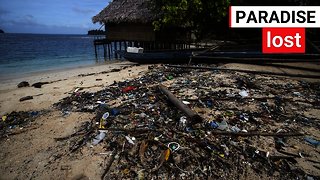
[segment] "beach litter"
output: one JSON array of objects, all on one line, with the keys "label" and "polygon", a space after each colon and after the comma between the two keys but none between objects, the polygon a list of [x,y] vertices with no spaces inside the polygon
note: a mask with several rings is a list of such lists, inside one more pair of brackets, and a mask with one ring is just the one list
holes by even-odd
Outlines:
[{"label": "beach litter", "polygon": [[47,113],[49,112],[44,110],[42,111],[17,111],[19,112],[14,111],[8,114],[2,116],[2,121],[0,121],[0,137],[8,136],[9,135],[13,134],[12,130],[13,131],[17,129],[26,127],[27,126],[32,122],[42,115]]},{"label": "beach litter", "polygon": [[[102,179],[135,179],[139,178],[150,179],[206,179],[210,178],[225,179],[268,178],[304,179],[308,176],[318,178],[311,172],[316,172],[318,159],[314,160],[317,146],[308,146],[313,153],[308,153],[307,157],[301,154],[303,150],[300,145],[305,141],[312,144],[317,143],[314,139],[302,139],[308,128],[320,129],[319,118],[305,117],[304,112],[315,107],[311,105],[319,100],[320,84],[269,76],[240,73],[212,71],[197,69],[189,70],[178,68],[162,66],[150,66],[147,73],[135,79],[112,83],[100,91],[94,92],[77,91],[54,105],[60,111],[77,112],[92,112],[93,118],[81,125],[75,133],[65,137],[56,138],[57,142],[69,141],[71,153],[81,154],[80,149],[85,149],[94,144],[92,149],[101,148],[109,155],[103,166]],[[312,171],[303,167],[297,160],[302,159],[309,162],[308,168],[315,169]],[[297,98],[293,93],[287,93],[293,89],[297,89],[305,96]],[[290,147],[296,147],[295,151],[290,151]],[[247,93],[238,93],[243,91],[243,87]],[[250,98],[245,94],[250,92]]]}]

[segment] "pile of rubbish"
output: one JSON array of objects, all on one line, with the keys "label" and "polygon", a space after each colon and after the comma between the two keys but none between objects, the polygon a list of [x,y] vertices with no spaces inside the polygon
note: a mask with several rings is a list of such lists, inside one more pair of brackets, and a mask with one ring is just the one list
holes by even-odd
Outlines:
[{"label": "pile of rubbish", "polygon": [[[78,131],[66,137],[56,138],[57,141],[68,141],[70,145],[70,152],[78,152],[83,148],[102,148],[100,155],[108,155],[109,159],[104,166],[103,179],[117,178],[124,179],[201,179],[209,178],[234,179],[261,178],[287,178],[292,179],[319,178],[315,172],[320,170],[319,141],[319,134],[314,134],[308,129],[315,129],[318,133],[320,128],[319,117],[308,117],[303,112],[312,109],[320,109],[320,83],[313,83],[289,79],[282,77],[243,73],[212,71],[208,70],[176,68],[163,65],[149,66],[149,71],[140,77],[135,79],[121,82],[116,82],[95,93],[85,92],[77,90],[70,96],[63,99],[54,105],[65,115],[75,112],[89,112],[95,114],[93,119],[81,125]],[[302,167],[299,162],[303,162],[309,165],[309,169]]]},{"label": "pile of rubbish", "polygon": [[10,113],[2,116],[1,118],[0,125],[0,136],[9,135],[7,134],[11,132],[10,131],[18,128],[22,129],[23,128],[38,117],[43,114],[47,112],[45,111],[20,111],[18,112],[14,111]]}]

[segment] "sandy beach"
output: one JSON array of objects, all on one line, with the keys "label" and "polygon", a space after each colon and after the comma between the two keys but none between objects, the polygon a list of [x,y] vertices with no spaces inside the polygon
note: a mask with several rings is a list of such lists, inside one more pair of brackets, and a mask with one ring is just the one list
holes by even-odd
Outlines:
[{"label": "sandy beach", "polygon": [[[2,148],[0,155],[0,169],[1,175],[0,179],[100,179],[105,167],[105,163],[110,157],[98,154],[104,152],[103,146],[98,146],[94,149],[87,147],[83,148],[80,154],[68,152],[68,143],[57,142],[55,138],[68,136],[76,131],[82,123],[94,118],[94,114],[86,112],[72,112],[66,116],[60,111],[56,109],[52,106],[63,98],[70,96],[77,88],[81,88],[80,92],[96,92],[103,89],[115,81],[127,81],[144,75],[148,70],[148,65],[137,65],[127,62],[118,62],[120,63],[109,64],[68,70],[35,75],[11,80],[3,83],[0,89],[0,108],[1,116],[11,113],[13,111],[38,111],[45,110],[47,112],[24,127],[16,128],[12,129],[13,134],[5,136],[0,142]],[[319,73],[291,69],[239,64],[226,64],[221,67],[254,70],[259,70],[285,73],[308,74],[319,75]],[[320,70],[319,64],[291,64],[291,66],[311,68]],[[308,165],[303,166],[309,173],[320,176],[319,171],[315,168]],[[318,109],[312,109],[307,113],[308,117],[319,118],[320,114]],[[308,131],[313,137],[320,138],[319,132],[314,128],[309,127],[303,131]],[[30,87],[17,88],[17,84],[22,81],[29,81]],[[318,79],[289,78],[293,81],[304,80],[308,82],[318,82]],[[37,82],[49,82],[40,88],[35,88],[30,85]],[[33,96],[33,99],[21,102],[20,103],[19,99],[26,96]],[[223,74],[213,78],[223,79],[224,78]],[[299,160],[302,165],[307,162]],[[165,83],[165,85],[170,85],[171,81]],[[245,179],[244,176],[239,179]]]},{"label": "sandy beach", "polygon": [[[27,76],[3,81],[0,90],[0,111],[2,115],[15,111],[38,110],[51,108],[49,107],[71,93],[77,88],[83,88],[83,91],[95,91],[99,90],[115,81],[123,81],[127,79],[132,79],[147,69],[147,66],[136,66],[129,62],[119,62],[117,63],[70,69],[37,73]],[[31,85],[38,82],[50,82],[47,84],[43,85],[42,88],[33,88]],[[19,99],[26,96],[34,96],[34,100],[21,102],[20,103]],[[31,86],[19,88],[17,86],[21,81],[27,81]],[[110,72],[115,71],[117,72]]]}]

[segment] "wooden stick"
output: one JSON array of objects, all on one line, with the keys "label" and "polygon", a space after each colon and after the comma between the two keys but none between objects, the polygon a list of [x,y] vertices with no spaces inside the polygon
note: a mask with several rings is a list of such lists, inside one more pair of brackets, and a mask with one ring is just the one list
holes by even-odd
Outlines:
[{"label": "wooden stick", "polygon": [[202,118],[187,106],[184,104],[169,91],[165,86],[161,85],[158,85],[159,89],[163,92],[174,105],[183,112],[189,117],[190,117],[193,122],[191,123],[194,124],[200,122],[202,122]]},{"label": "wooden stick", "polygon": [[114,150],[114,153],[113,151],[112,155],[109,160],[105,170],[101,177],[102,179],[102,180],[106,179],[108,171],[109,171],[111,166],[113,163],[115,159],[116,153],[117,155],[117,150]]}]

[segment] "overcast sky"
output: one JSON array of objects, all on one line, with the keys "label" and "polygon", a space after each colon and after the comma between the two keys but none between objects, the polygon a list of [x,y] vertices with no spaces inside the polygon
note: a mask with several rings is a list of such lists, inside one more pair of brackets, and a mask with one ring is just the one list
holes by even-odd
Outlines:
[{"label": "overcast sky", "polygon": [[98,23],[94,25],[91,20],[92,17],[98,13],[105,7],[108,5],[110,0],[0,0],[0,28],[9,33],[30,33],[65,34],[86,34],[89,29],[98,29],[101,25]]}]

